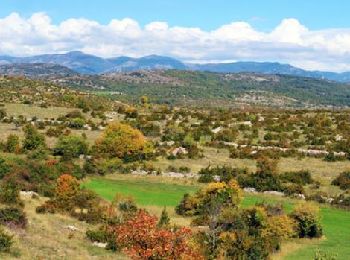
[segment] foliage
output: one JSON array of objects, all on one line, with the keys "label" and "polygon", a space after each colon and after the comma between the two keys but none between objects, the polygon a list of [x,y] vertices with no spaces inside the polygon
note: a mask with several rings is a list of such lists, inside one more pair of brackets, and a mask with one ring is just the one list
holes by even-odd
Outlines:
[{"label": "foliage", "polygon": [[350,189],[350,172],[342,172],[342,173],[332,181],[332,185],[339,186],[342,190]]},{"label": "foliage", "polygon": [[38,131],[34,126],[30,125],[26,125],[23,129],[25,136],[23,143],[23,149],[28,150],[34,150],[40,147],[45,147],[46,145],[45,141],[45,137],[41,134]]},{"label": "foliage", "polygon": [[309,171],[300,171],[296,172],[288,172],[281,174],[280,178],[281,178],[282,181],[289,182],[301,185],[305,185],[310,184],[314,182]]},{"label": "foliage", "polygon": [[145,138],[142,133],[138,130],[133,128],[127,124],[117,123],[111,123],[105,130],[102,136],[96,142],[94,148],[96,153],[111,158],[115,157],[126,160],[130,160],[131,158],[140,159],[144,158],[144,154],[152,152],[152,148],[148,146]]},{"label": "foliage", "polygon": [[320,223],[318,215],[318,208],[315,207],[309,204],[302,204],[300,205],[294,209],[290,216],[296,221],[297,225],[298,236],[301,238],[316,238],[321,237],[323,232]]},{"label": "foliage", "polygon": [[88,144],[86,140],[83,137],[71,135],[67,135],[69,136],[62,136],[59,138],[55,148],[55,154],[57,155],[61,155],[64,160],[68,160],[70,159],[77,158],[82,154],[87,154],[88,150]]},{"label": "foliage", "polygon": [[114,232],[116,239],[117,245],[119,245],[127,255],[134,259],[201,259],[200,254],[193,248],[189,242],[191,235],[191,231],[187,228],[180,228],[176,230],[169,230],[157,227],[157,218],[149,214],[145,210],[140,210],[134,217],[119,225],[114,228]]},{"label": "foliage", "polygon": [[0,252],[8,252],[10,249],[13,243],[13,239],[12,236],[8,235],[0,226]]},{"label": "foliage", "polygon": [[158,227],[168,227],[170,223],[170,219],[167,210],[166,212],[166,208],[164,208],[161,213],[161,215],[158,222]]},{"label": "foliage", "polygon": [[17,207],[6,207],[0,209],[0,224],[4,225],[13,226],[21,228],[25,228],[27,224],[28,221],[27,220],[26,215],[23,210]]},{"label": "foliage", "polygon": [[0,181],[8,172],[9,174],[10,168],[10,167],[3,158],[0,157]]},{"label": "foliage", "polygon": [[19,137],[17,135],[11,134],[9,136],[8,134],[7,140],[5,144],[5,152],[14,153],[19,153],[20,151],[20,144]]}]

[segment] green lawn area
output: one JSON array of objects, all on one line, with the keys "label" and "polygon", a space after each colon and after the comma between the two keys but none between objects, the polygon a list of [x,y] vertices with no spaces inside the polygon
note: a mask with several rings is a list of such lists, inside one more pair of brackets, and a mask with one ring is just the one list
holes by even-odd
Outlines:
[{"label": "green lawn area", "polygon": [[120,180],[113,180],[101,178],[95,178],[84,183],[84,187],[93,190],[99,194],[99,195],[108,200],[112,200],[117,192],[124,195],[131,196],[134,198],[137,204],[145,206],[168,206],[173,207],[177,205],[185,193],[191,193],[196,191],[198,187],[171,183],[160,183],[148,182],[145,180],[140,179]]},{"label": "green lawn area", "polygon": [[[84,186],[95,191],[104,198],[110,200],[114,197],[116,193],[133,196],[138,204],[144,206],[156,206],[160,207],[164,206],[173,207],[177,205],[181,199],[184,193],[191,193],[197,190],[198,186],[183,185],[175,183],[151,182],[147,181],[147,178],[136,178],[130,177],[130,179],[118,179],[114,180],[103,178],[94,178],[87,181]],[[316,249],[319,248],[321,252],[326,252],[331,255],[337,255],[337,259],[347,259],[350,255],[350,212],[338,209],[327,207],[321,207],[321,217],[322,225],[324,229],[325,239],[310,244],[310,241],[295,251],[287,255],[285,259],[313,259]],[[263,201],[269,203],[274,203],[278,202],[282,203],[287,211],[292,210],[295,201],[289,200],[285,198],[280,198],[272,196],[252,195],[246,195],[242,204],[245,207],[250,206]]]}]

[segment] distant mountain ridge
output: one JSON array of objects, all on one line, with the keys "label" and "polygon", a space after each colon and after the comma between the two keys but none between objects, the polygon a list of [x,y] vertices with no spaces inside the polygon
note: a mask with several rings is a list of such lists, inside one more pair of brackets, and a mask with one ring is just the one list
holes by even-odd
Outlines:
[{"label": "distant mountain ridge", "polygon": [[78,76],[76,75],[80,74],[66,67],[57,64],[43,63],[14,63],[12,64],[6,64],[0,65],[0,75],[20,76],[24,76],[28,78],[47,78],[54,77],[58,76],[63,77]]},{"label": "distant mountain ridge", "polygon": [[47,54],[29,57],[22,57],[0,56],[0,65],[17,64],[55,64],[63,66],[82,74],[102,74],[120,72],[127,72],[145,70],[167,70],[171,69],[178,70],[186,70],[203,71],[223,73],[236,73],[245,72],[265,74],[277,74],[316,78],[342,82],[350,82],[350,72],[339,73],[316,71],[307,71],[287,64],[283,64],[275,62],[246,62],[224,63],[192,64],[184,63],[176,59],[169,57],[153,55],[137,58],[128,57],[124,56],[112,58],[103,58],[77,51],[73,51],[65,54]]}]

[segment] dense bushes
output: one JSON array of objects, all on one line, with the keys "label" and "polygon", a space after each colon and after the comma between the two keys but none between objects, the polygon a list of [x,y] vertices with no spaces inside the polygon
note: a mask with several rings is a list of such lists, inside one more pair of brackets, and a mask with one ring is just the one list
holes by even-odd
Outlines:
[{"label": "dense bushes", "polygon": [[85,221],[91,223],[96,223],[102,221],[102,215],[104,214],[103,209],[100,204],[101,200],[97,195],[97,194],[92,191],[81,188],[79,183],[77,179],[72,176],[68,174],[62,174],[57,180],[54,196],[49,200],[42,205],[36,208],[36,213],[52,213],[59,212],[68,213],[72,216],[82,221]]},{"label": "dense bushes", "polygon": [[229,182],[231,179],[235,179],[238,175],[247,173],[247,170],[245,169],[234,168],[225,166],[220,167],[218,166],[214,168],[209,167],[201,169],[198,173],[200,176],[198,180],[199,182],[204,183],[209,183],[215,181]]},{"label": "dense bushes", "polygon": [[0,224],[10,226],[14,226],[20,228],[25,228],[27,224],[27,219],[25,214],[23,210],[17,207],[7,207],[5,208],[1,208],[0,211]]},{"label": "dense bushes", "polygon": [[283,182],[289,182],[301,185],[305,185],[310,184],[314,182],[309,171],[305,171],[301,170],[303,171],[291,172],[282,173],[280,177]]},{"label": "dense bushes", "polygon": [[61,136],[58,140],[58,141],[54,150],[54,154],[62,156],[62,159],[67,160],[75,158],[77,158],[82,154],[87,154],[88,150],[88,144],[86,140],[83,137],[71,135],[67,135],[69,136]]},{"label": "dense bushes", "polygon": [[332,181],[332,185],[339,186],[342,190],[350,189],[350,172],[343,172],[336,178]]},{"label": "dense bushes", "polygon": [[279,205],[269,205],[261,204],[245,209],[239,207],[241,199],[241,191],[236,182],[232,180],[228,183],[211,183],[206,186],[193,195],[186,194],[176,209],[177,213],[184,216],[195,216],[192,225],[208,225],[208,230],[201,231],[197,233],[197,238],[204,252],[206,259],[268,259],[270,254],[280,249],[282,240],[297,236],[304,237],[319,237],[322,233],[317,217],[317,213],[308,210],[305,206],[303,211],[297,209],[290,215],[285,214],[283,208]]}]

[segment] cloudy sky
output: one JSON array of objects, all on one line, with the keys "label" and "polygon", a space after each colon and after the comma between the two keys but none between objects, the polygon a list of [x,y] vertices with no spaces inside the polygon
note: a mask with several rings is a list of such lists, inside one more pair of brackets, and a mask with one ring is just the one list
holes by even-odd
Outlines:
[{"label": "cloudy sky", "polygon": [[152,54],[171,56],[189,62],[268,61],[277,61],[312,70],[350,71],[350,20],[348,16],[350,0],[295,0],[291,1],[281,0],[242,0],[238,1],[230,0],[178,0],[174,1],[160,0],[130,0],[126,1],[112,0],[87,1],[79,0],[0,0],[0,55],[26,56],[47,53],[64,53],[68,51],[77,50],[104,57],[125,56],[142,56]]}]

